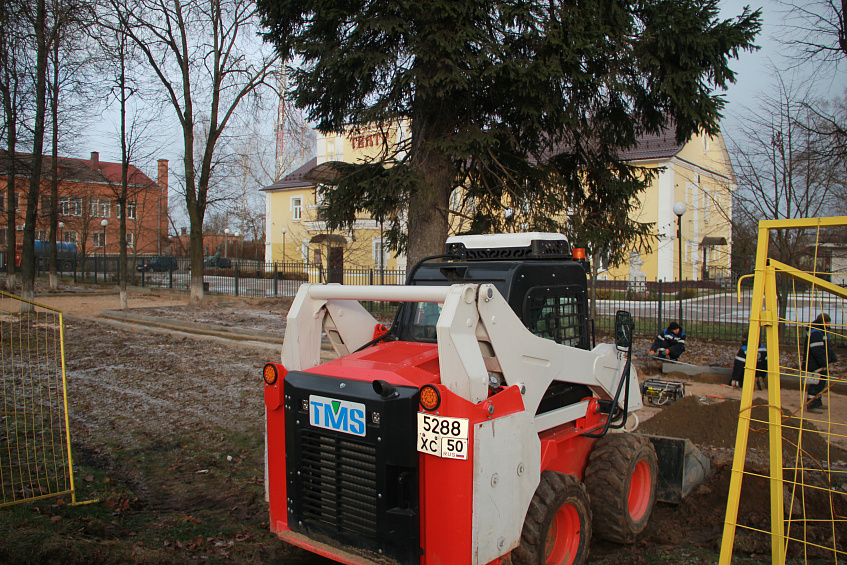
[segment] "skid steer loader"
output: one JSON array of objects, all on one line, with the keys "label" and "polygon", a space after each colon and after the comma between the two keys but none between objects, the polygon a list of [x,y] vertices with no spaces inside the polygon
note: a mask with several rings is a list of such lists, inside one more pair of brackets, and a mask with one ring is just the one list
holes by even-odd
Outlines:
[{"label": "skid steer loader", "polygon": [[[592,534],[621,543],[632,543],[646,526],[656,497],[659,468],[652,441],[625,431],[629,413],[643,407],[636,374],[630,363],[633,324],[627,312],[616,315],[616,343],[591,346],[586,295],[586,260],[560,234],[517,234],[450,237],[445,255],[424,259],[410,271],[406,286],[302,285],[289,311],[281,361],[264,366],[264,398],[267,411],[266,480],[271,530],[285,541],[341,563],[371,565],[582,564],[587,559]],[[400,302],[393,324],[386,329],[359,304],[359,300]],[[321,364],[321,336],[327,337],[338,358]]]}]

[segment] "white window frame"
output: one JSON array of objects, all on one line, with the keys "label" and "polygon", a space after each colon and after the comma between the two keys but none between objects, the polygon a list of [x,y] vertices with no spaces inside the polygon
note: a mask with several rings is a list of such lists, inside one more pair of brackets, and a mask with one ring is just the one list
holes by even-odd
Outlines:
[{"label": "white window frame", "polygon": [[[372,258],[374,262],[374,267],[378,269],[381,265],[384,270],[386,268],[389,257],[389,253],[384,241],[384,238],[380,237],[374,237],[372,240]],[[383,258],[381,264],[379,258],[380,247],[382,248]]]},{"label": "white window frame", "polygon": [[78,243],[78,235],[76,231],[64,231],[62,234],[62,241],[72,243]]},{"label": "white window frame", "polygon": [[70,206],[69,210],[71,216],[82,216],[83,204],[83,199],[80,197],[74,197],[69,200]]},{"label": "white window frame", "polygon": [[96,231],[92,233],[93,246],[96,248],[105,248],[106,244],[106,235],[104,231]]},{"label": "white window frame", "polygon": [[70,198],[67,196],[59,196],[57,202],[58,214],[64,216],[70,216]]},{"label": "white window frame", "polygon": [[290,201],[290,209],[292,216],[292,221],[298,222],[302,219],[303,201],[303,196],[291,196]]},{"label": "white window frame", "polygon": [[128,200],[127,203],[127,219],[135,220],[137,213],[137,202],[134,200]]},{"label": "white window frame", "polygon": [[134,246],[134,234],[131,232],[126,232],[126,236],[127,248],[131,250]]}]

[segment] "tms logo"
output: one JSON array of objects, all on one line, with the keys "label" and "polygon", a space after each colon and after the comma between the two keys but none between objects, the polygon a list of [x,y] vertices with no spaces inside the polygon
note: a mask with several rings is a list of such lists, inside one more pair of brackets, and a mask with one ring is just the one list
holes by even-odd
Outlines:
[{"label": "tms logo", "polygon": [[359,436],[366,436],[365,421],[365,408],[364,404],[311,395],[309,399],[310,408],[309,413],[311,426],[328,429]]}]

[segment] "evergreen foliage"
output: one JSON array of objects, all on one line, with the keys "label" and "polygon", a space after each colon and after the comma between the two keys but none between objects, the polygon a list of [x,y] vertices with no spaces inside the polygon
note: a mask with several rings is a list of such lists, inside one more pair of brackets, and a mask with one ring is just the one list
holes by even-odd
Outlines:
[{"label": "evergreen foliage", "polygon": [[[410,262],[442,251],[448,227],[451,193],[460,186],[472,232],[546,230],[563,231],[557,220],[568,207],[600,226],[614,222],[614,246],[626,245],[645,238],[651,227],[631,220],[626,213],[649,180],[649,173],[617,160],[620,149],[632,147],[639,135],[674,127],[678,141],[700,131],[715,135],[724,100],[712,92],[735,80],[728,62],[742,50],[754,49],[753,40],[760,27],[760,14],[746,9],[735,20],[717,20],[718,0],[453,1],[447,0],[257,0],[267,31],[266,37],[293,66],[294,98],[323,134],[373,126],[385,128],[407,119],[412,135],[370,163],[338,165],[338,178],[325,188],[326,218],[332,227],[347,227],[361,210],[387,222],[391,246],[406,249]],[[507,217],[505,207],[516,211]]]}]

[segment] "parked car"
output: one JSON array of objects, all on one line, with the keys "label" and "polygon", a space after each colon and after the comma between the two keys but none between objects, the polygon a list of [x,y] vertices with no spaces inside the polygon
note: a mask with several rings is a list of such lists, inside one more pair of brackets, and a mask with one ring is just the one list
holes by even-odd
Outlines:
[{"label": "parked car", "polygon": [[226,257],[221,257],[216,255],[207,258],[204,262],[204,267],[209,268],[223,268],[225,269],[232,268],[232,263],[231,259]]},{"label": "parked car", "polygon": [[151,272],[171,272],[176,270],[179,268],[177,259],[175,257],[157,256],[144,259],[136,266],[136,270],[140,272],[144,271]]}]

